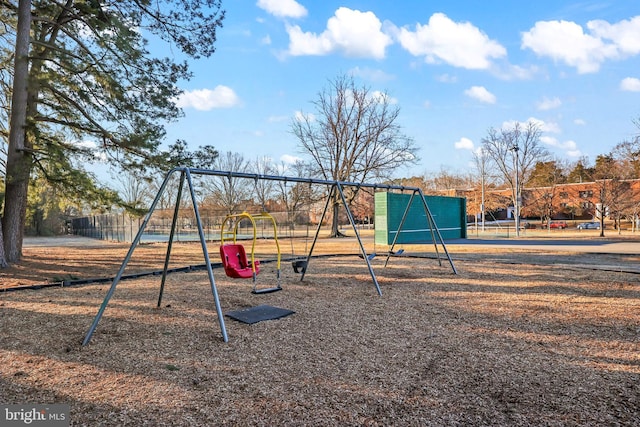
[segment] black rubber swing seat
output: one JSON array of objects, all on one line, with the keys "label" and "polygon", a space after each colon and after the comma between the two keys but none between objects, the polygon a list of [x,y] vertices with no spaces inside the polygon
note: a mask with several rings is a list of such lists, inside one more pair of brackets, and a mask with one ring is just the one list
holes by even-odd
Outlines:
[{"label": "black rubber swing seat", "polygon": [[295,273],[304,273],[306,270],[307,265],[307,261],[305,260],[295,260],[293,261],[292,262],[292,266]]},{"label": "black rubber swing seat", "polygon": [[264,294],[276,292],[281,290],[283,289],[279,286],[276,287],[260,289],[256,289],[252,290],[252,294]]}]

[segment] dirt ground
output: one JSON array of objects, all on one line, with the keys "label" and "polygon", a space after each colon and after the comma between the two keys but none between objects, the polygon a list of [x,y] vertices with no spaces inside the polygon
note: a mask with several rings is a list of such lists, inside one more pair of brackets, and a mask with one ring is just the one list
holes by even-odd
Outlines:
[{"label": "dirt ground", "polygon": [[[449,246],[458,275],[445,260],[441,266],[430,250],[406,251],[422,257],[393,257],[385,269],[382,255],[372,261],[383,294],[379,297],[363,260],[354,255],[313,259],[304,281],[283,262],[280,293],[251,295],[251,281],[228,279],[219,268],[214,271],[223,312],[264,304],[295,310],[295,314],[281,319],[248,325],[224,318],[230,342],[224,343],[205,270],[169,274],[161,307],[156,308],[161,277],[152,275],[120,282],[89,345],[80,345],[111,283],[105,283],[0,292],[0,403],[69,403],[72,425],[192,426],[231,425],[387,426],[391,425],[564,426],[640,425],[640,276],[630,268],[638,265],[639,255],[577,254],[555,250],[499,249]],[[115,275],[129,246],[121,243],[78,247],[36,246],[25,248],[25,261],[0,273],[2,286],[22,286]],[[137,247],[127,273],[162,269],[166,246],[150,244]],[[202,264],[202,248],[195,244],[176,244],[170,266]],[[320,241],[319,253],[357,252],[357,244],[344,239],[337,248]],[[270,286],[275,282],[275,263],[268,263],[258,277],[261,285]]]}]

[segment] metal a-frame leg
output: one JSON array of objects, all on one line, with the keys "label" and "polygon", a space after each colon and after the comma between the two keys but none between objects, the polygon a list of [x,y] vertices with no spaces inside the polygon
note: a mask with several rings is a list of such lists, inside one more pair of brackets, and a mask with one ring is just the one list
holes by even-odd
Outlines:
[{"label": "metal a-frame leg", "polygon": [[304,268],[302,270],[300,281],[303,281],[304,278],[308,269],[312,254],[320,232],[322,224],[326,215],[327,210],[334,192],[336,185],[335,184],[331,186],[324,209],[320,218],[318,222],[318,226],[316,227],[316,231],[306,259]]},{"label": "metal a-frame leg", "polygon": [[321,229],[321,225],[326,215],[331,199],[336,191],[339,193],[351,224],[353,228],[359,244],[361,253],[366,262],[373,281],[375,285],[378,295],[382,295],[380,287],[370,262],[358,231],[352,214],[347,204],[342,188],[339,183],[335,182],[330,189],[326,203],[318,224],[314,238],[307,256],[305,268],[302,270],[301,281],[303,280],[309,265],[310,260]]},{"label": "metal a-frame leg", "polygon": [[85,346],[89,343],[108,304],[113,295],[120,280],[130,260],[135,249],[139,243],[151,216],[154,211],[167,184],[172,174],[176,170],[172,170],[166,176],[158,192],[133,241],[122,263],[120,268],[113,281],[90,327],[83,341],[82,345]]},{"label": "metal a-frame leg", "polygon": [[337,187],[345,208],[347,215],[352,226],[358,242],[361,252],[366,263],[371,276],[379,296],[382,296],[382,293],[374,271],[371,264],[370,259],[367,255],[366,251],[363,244],[354,219],[351,211],[347,203],[346,198],[341,186],[338,182]]},{"label": "metal a-frame leg", "polygon": [[[188,183],[198,227],[199,234],[206,266],[218,317],[222,335],[225,342],[229,342],[219,298],[208,253],[205,236],[196,200],[195,192],[189,168],[179,168],[173,170],[168,173],[152,204],[148,213],[143,221],[139,230],[131,245],[129,250],[102,303],[82,343],[83,346],[87,345],[90,341],[107,306],[115,291],[117,285],[121,279],[122,275],[128,264],[135,249],[138,245],[151,216],[155,209],[161,197],[172,174],[178,170],[182,170],[181,185],[182,187],[185,176]],[[166,256],[165,263],[169,261],[170,251],[169,249]]]},{"label": "metal a-frame leg", "polygon": [[402,230],[412,203],[416,194],[418,193],[422,202],[425,214],[430,230],[439,265],[442,266],[440,255],[438,248],[438,239],[442,246],[446,256],[455,275],[458,274],[452,259],[449,254],[444,241],[426,201],[423,193],[417,188],[411,195],[397,229],[384,265],[386,267]]},{"label": "metal a-frame leg", "polygon": [[177,219],[179,214],[180,202],[181,202],[184,183],[186,177],[185,172],[181,172],[180,181],[174,209],[170,233],[166,255],[164,265],[159,294],[157,305],[158,308],[160,308],[164,290],[169,262],[177,223]]},{"label": "metal a-frame leg", "polygon": [[224,342],[228,342],[228,337],[225,324],[218,293],[214,278],[213,272],[207,247],[205,235],[198,207],[196,196],[189,168],[186,168],[185,171],[196,219],[198,230],[200,240],[208,276],[210,283],[220,327]]},{"label": "metal a-frame leg", "polygon": [[[392,253],[394,252],[394,249],[407,217],[415,194],[415,190],[411,195],[408,202],[406,206],[395,234],[390,248],[385,261],[384,266],[386,268]],[[437,247],[436,249],[436,254],[438,254]],[[425,214],[426,217],[426,211]]]},{"label": "metal a-frame leg", "polygon": [[[418,189],[420,196],[421,200],[426,213],[427,213],[430,224],[431,232],[436,234],[441,244],[443,249],[452,269],[454,274],[458,274],[452,259],[446,247],[446,245],[438,227],[425,199],[424,194]],[[434,237],[434,244],[436,244],[436,241]]]}]

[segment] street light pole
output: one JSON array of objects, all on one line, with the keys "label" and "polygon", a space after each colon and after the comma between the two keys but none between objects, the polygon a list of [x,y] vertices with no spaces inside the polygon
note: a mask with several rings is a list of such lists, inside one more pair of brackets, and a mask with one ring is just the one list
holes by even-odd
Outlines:
[{"label": "street light pole", "polygon": [[519,188],[519,145],[515,145],[511,148],[515,153],[515,204],[514,202],[515,225],[516,237],[520,237],[520,206],[521,200]]}]

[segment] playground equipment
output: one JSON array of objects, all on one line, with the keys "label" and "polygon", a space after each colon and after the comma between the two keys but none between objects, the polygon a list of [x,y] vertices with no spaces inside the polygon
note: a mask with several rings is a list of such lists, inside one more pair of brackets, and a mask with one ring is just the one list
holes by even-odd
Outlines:
[{"label": "playground equipment", "polygon": [[[265,212],[255,215],[244,212],[239,214],[230,214],[226,216],[221,225],[221,236],[220,255],[225,273],[228,277],[235,278],[252,278],[253,282],[253,288],[252,293],[259,294],[274,292],[281,290],[280,280],[281,262],[281,253],[277,235],[277,225],[275,219],[269,213]],[[257,230],[256,221],[269,221],[273,227],[273,240],[275,243],[277,254],[276,276],[277,284],[275,287],[257,289],[257,276],[260,271],[260,261],[255,259],[255,251],[257,236]],[[239,226],[243,220],[249,221],[252,226],[252,239],[250,257],[248,257],[244,246],[237,242]],[[232,239],[232,243],[226,243],[224,242]]]},{"label": "playground equipment", "polygon": [[[366,251],[344,193],[344,187],[369,188],[387,190],[411,191],[411,199],[417,198],[428,220],[434,246],[441,245],[448,259],[454,274],[458,274],[421,189],[417,187],[412,187],[384,184],[357,183],[309,178],[264,175],[227,171],[221,171],[183,167],[177,167],[168,172],[137,233],[83,341],[83,345],[87,345],[91,338],[135,250],[139,243],[152,215],[165,193],[168,184],[176,174],[180,176],[174,211],[157,306],[160,307],[178,218],[185,182],[189,191],[206,269],[215,305],[218,320],[223,340],[227,343],[228,337],[208,249],[199,209],[192,175],[242,178],[246,179],[296,182],[323,185],[329,188],[328,195],[316,232],[305,261],[300,280],[304,280],[305,275],[309,272],[309,265],[322,223],[334,196],[341,201],[359,245],[361,255],[367,266],[378,295],[383,295],[371,263],[371,258]],[[411,204],[410,200],[396,232],[401,234]],[[255,268],[257,273],[257,265],[254,258],[251,268],[252,277]],[[390,249],[389,255],[394,251],[395,240]],[[438,262],[441,256],[437,251]]]}]

